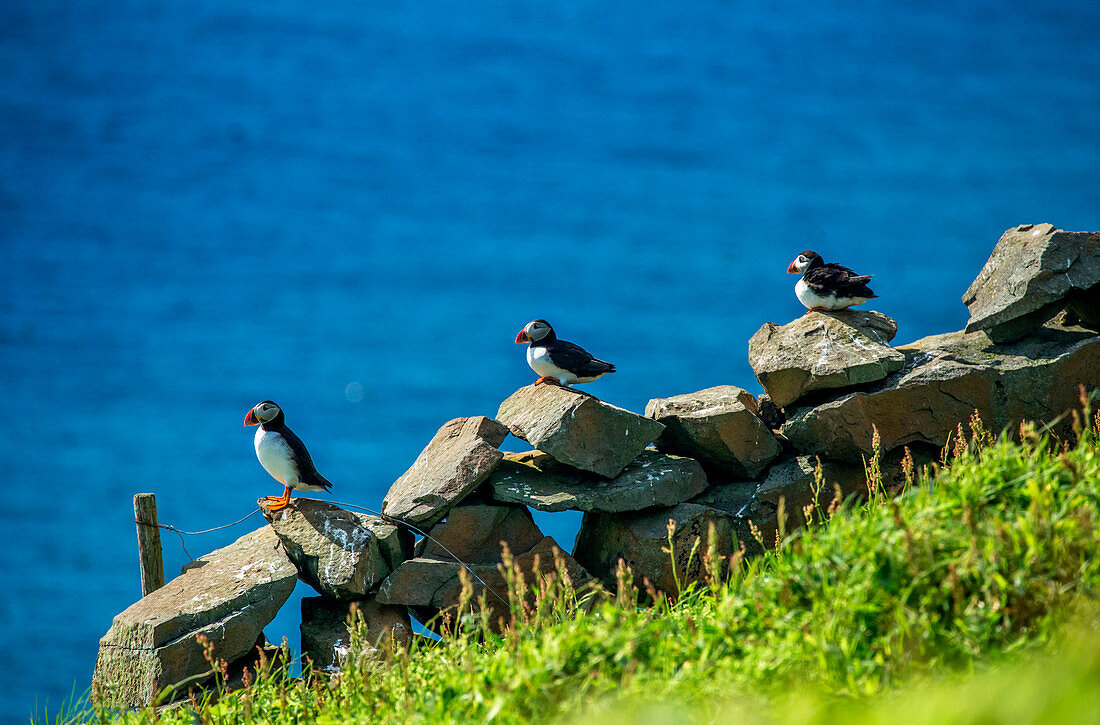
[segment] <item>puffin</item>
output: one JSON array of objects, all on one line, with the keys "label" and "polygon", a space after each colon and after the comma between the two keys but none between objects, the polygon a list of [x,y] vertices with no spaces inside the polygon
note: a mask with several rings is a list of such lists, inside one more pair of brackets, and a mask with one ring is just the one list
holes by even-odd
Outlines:
[{"label": "puffin", "polygon": [[266,400],[259,403],[250,410],[244,420],[244,426],[259,426],[254,439],[255,450],[260,463],[270,475],[284,485],[283,496],[265,496],[264,500],[272,502],[269,508],[273,512],[288,507],[292,489],[307,491],[329,491],[331,484],[317,472],[308,451],[300,439],[285,424],[283,411],[274,401]]},{"label": "puffin", "polygon": [[811,311],[839,310],[864,303],[878,296],[866,285],[873,275],[857,275],[853,270],[835,263],[825,263],[819,254],[811,250],[804,250],[789,264],[788,273],[800,273],[803,277],[795,284],[795,293],[801,303]]},{"label": "puffin", "polygon": [[573,384],[593,382],[605,374],[616,372],[614,364],[598,359],[576,344],[558,339],[550,323],[543,319],[537,319],[528,323],[516,336],[515,344],[530,343],[526,353],[527,362],[534,371],[540,375],[534,384],[552,383],[567,387]]}]

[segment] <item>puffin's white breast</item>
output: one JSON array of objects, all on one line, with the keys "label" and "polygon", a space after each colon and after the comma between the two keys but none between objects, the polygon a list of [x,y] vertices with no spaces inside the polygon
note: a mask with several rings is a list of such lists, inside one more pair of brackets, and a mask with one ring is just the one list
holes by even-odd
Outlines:
[{"label": "puffin's white breast", "polygon": [[260,426],[255,436],[254,443],[257,456],[264,469],[274,478],[285,485],[294,488],[299,484],[298,470],[290,447],[282,436],[276,432],[266,431]]},{"label": "puffin's white breast", "polygon": [[551,359],[547,347],[529,346],[526,353],[528,364],[538,375],[556,378],[563,385],[569,385],[579,381],[576,375],[555,365]]}]

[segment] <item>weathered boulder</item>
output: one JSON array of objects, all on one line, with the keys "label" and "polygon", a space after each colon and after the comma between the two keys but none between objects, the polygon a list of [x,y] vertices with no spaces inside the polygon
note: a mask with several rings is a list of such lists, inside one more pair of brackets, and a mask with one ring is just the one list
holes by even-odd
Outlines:
[{"label": "weathered boulder", "polygon": [[500,559],[502,542],[507,543],[513,554],[527,551],[544,539],[544,534],[533,521],[529,511],[519,506],[473,503],[455,507],[446,521],[430,530],[431,538],[422,538],[416,546],[416,556],[450,560],[456,557],[468,563],[495,565]]},{"label": "weathered boulder", "polygon": [[761,484],[756,481],[735,481],[712,485],[699,495],[689,501],[691,503],[716,508],[734,516],[747,515],[755,493]]},{"label": "weathered boulder", "polygon": [[515,564],[524,574],[528,585],[534,584],[535,563],[543,574],[553,570],[555,555],[561,557],[574,584],[580,586],[591,578],[569,555],[561,551],[551,537],[543,536],[524,507],[473,504],[454,508],[447,520],[429,532],[434,540],[426,539],[418,544],[418,556],[400,565],[382,585],[376,600],[381,604],[398,604],[410,607],[419,620],[437,629],[440,623],[437,617],[445,611],[453,617],[460,602],[462,587],[460,571],[464,568],[454,557],[466,563],[472,571],[470,605],[475,611],[484,592],[491,623],[496,627],[500,618],[508,619],[508,585],[497,567],[503,562],[501,542],[507,543]]},{"label": "weathered boulder", "polygon": [[775,405],[783,409],[812,390],[841,388],[880,380],[903,366],[905,356],[888,345],[897,332],[897,325],[891,318],[874,311],[847,309],[827,312],[812,311],[785,325],[765,323],[749,341],[749,361],[757,378]]},{"label": "weathered boulder", "polygon": [[609,478],[619,475],[625,467],[659,436],[664,427],[660,423],[604,402],[584,392],[555,385],[529,385],[517,391],[501,404],[496,418],[515,435],[558,460],[571,466]]},{"label": "weathered boulder", "polygon": [[754,504],[766,504],[776,509],[783,499],[786,510],[802,512],[807,506],[820,506],[827,509],[838,493],[841,500],[853,494],[867,494],[866,472],[863,465],[840,461],[820,460],[822,476],[820,487],[815,497],[816,475],[819,458],[811,456],[792,456],[777,463],[769,469],[768,474],[755,493]]},{"label": "weathered boulder", "polygon": [[984,333],[953,333],[928,337],[898,349],[906,354],[906,367],[883,380],[858,392],[845,394],[815,407],[799,407],[790,411],[782,430],[798,452],[857,462],[873,453],[874,427],[879,431],[882,452],[913,443],[942,447],[976,410],[988,429],[998,431],[1024,420],[1052,421],[1078,405],[1078,384],[1093,388],[1100,386],[1100,336],[1080,328],[1064,328],[1048,325],[1027,339],[1008,345],[994,345]]},{"label": "weathered boulder", "polygon": [[378,586],[387,575],[411,554],[411,536],[378,517],[347,511],[332,504],[312,499],[298,498],[291,501],[290,505],[276,512],[271,512],[269,502],[262,499],[258,502],[264,515],[278,536],[287,555],[298,569],[300,577],[322,595],[343,600],[361,599]]},{"label": "weathered boulder", "polygon": [[440,429],[411,466],[391,487],[383,502],[382,513],[410,524],[423,528],[428,528],[446,517],[448,511],[482,483],[503,458],[498,448],[508,434],[508,429],[496,421],[483,416],[452,419]]},{"label": "weathered boulder", "polygon": [[708,470],[732,476],[753,478],[759,475],[780,452],[780,445],[768,427],[757,415],[757,405],[755,397],[743,389],[733,386],[718,386],[692,393],[650,400],[646,407],[645,415],[666,426],[655,444],[659,451],[698,459]]},{"label": "weathered boulder", "polygon": [[656,507],[668,507],[689,499],[707,487],[707,478],[699,463],[689,458],[667,455],[646,449],[616,477],[610,480],[565,465],[548,455],[537,451],[505,454],[505,459],[486,483],[491,499],[499,502],[521,504],[543,511],[573,510],[611,512],[635,511]]},{"label": "weathered boulder", "polygon": [[[620,558],[630,567],[636,582],[641,582],[644,576],[657,589],[671,596],[678,596],[677,579],[682,588],[692,581],[702,581],[705,575],[702,560],[708,546],[709,526],[714,523],[718,556],[727,556],[738,549],[738,536],[734,517],[716,508],[690,503],[683,503],[671,508],[638,513],[618,514],[585,513],[572,555],[581,565],[614,592],[616,585],[616,572]],[[673,536],[673,557],[668,554],[668,523],[672,519],[676,527]],[[698,540],[698,548],[691,554]]]},{"label": "weathered boulder", "polygon": [[93,679],[93,699],[107,707],[138,707],[150,704],[162,689],[210,671],[199,636],[204,636],[216,658],[232,662],[250,653],[264,628],[293,591],[298,572],[284,553],[273,528],[266,526],[194,561],[182,574],[118,614],[101,641]]},{"label": "weathered boulder", "polygon": [[1100,316],[1096,306],[1081,303],[1085,301],[1100,303],[1100,233],[1070,232],[1057,229],[1050,224],[1027,224],[1005,231],[983,268],[962,297],[971,315],[965,332],[983,330],[996,342],[1009,342],[1022,338],[1050,319],[1069,303],[1085,312],[1082,320],[1086,322]]},{"label": "weathered boulder", "polygon": [[[302,598],[301,644],[303,657],[311,659],[315,671],[329,671],[341,669],[354,656],[360,665],[370,662],[382,660],[387,652],[398,646],[404,646],[410,641],[412,633],[409,615],[405,607],[380,604],[372,598],[350,602],[342,602],[322,597]],[[354,651],[348,624],[354,610],[365,626],[365,638],[358,650]]]}]

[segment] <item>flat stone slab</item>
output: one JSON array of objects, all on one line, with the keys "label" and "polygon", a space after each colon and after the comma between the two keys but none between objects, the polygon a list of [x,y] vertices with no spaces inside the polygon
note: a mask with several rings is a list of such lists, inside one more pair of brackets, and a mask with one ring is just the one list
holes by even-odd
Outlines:
[{"label": "flat stone slab", "polygon": [[496,421],[483,416],[452,419],[440,429],[411,466],[391,487],[383,502],[382,513],[421,528],[429,528],[446,516],[451,507],[458,503],[482,483],[499,463],[503,455],[498,449],[508,433],[508,429]]},{"label": "flat stone slab", "polygon": [[661,434],[663,427],[660,423],[607,403],[581,391],[554,385],[529,385],[517,391],[501,404],[497,417],[513,434],[565,464],[609,478],[614,478],[651,443]]},{"label": "flat stone slab", "polygon": [[[997,431],[1015,427],[1022,420],[1050,422],[1079,407],[1078,386],[1084,383],[1089,390],[1100,386],[1100,336],[1080,328],[1062,328],[1048,324],[1021,342],[995,346],[983,332],[943,334],[926,338],[899,349],[906,354],[906,367],[867,389],[853,393],[840,393],[837,398],[813,407],[798,407],[788,411],[788,420],[781,429],[798,452],[858,463],[873,453],[874,430],[877,426],[883,453],[912,443],[942,448],[962,424],[965,428],[976,410],[988,430]],[[1069,427],[1065,417],[1061,428]]]},{"label": "flat stone slab", "polygon": [[1045,223],[1036,225],[1026,224],[1006,231],[999,240],[990,257],[961,299],[971,314],[965,332],[984,330],[992,340],[1003,343],[1020,339],[1041,326],[1078,297],[1100,301],[1100,232],[1067,232]]},{"label": "flat stone slab", "polygon": [[735,516],[748,515],[750,507],[755,493],[761,484],[757,481],[735,481],[712,485],[689,502],[718,509]]},{"label": "flat stone slab", "polygon": [[[302,599],[301,643],[303,657],[310,660],[315,671],[333,672],[342,669],[353,657],[360,665],[383,660],[387,651],[408,644],[412,635],[411,624],[407,608],[401,606],[383,605],[371,598],[350,602],[335,601],[324,597],[308,597]],[[365,638],[358,648],[354,648],[348,624],[353,607],[366,627]]]},{"label": "flat stone slab", "polygon": [[709,471],[737,478],[758,476],[780,452],[781,446],[768,427],[757,415],[757,402],[753,395],[736,386],[718,386],[692,393],[650,400],[646,407],[645,415],[662,423],[666,427],[655,443],[661,452],[694,458],[702,463]]},{"label": "flat stone slab", "polygon": [[508,588],[497,566],[502,563],[501,541],[507,542],[515,562],[524,574],[528,584],[534,584],[535,562],[542,574],[553,570],[555,555],[561,557],[575,586],[584,585],[592,578],[549,537],[543,536],[524,507],[476,505],[455,507],[448,519],[428,533],[440,543],[426,539],[418,544],[418,556],[399,566],[383,584],[376,599],[379,603],[409,606],[421,622],[434,627],[438,622],[433,620],[445,611],[454,614],[460,601],[462,587],[460,571],[464,567],[452,557],[451,552],[468,565],[476,577],[471,577],[473,592],[472,605],[476,608],[484,592],[494,627],[500,617],[508,618]]},{"label": "flat stone slab", "polygon": [[495,565],[501,558],[501,543],[506,542],[513,553],[523,552],[532,548],[544,538],[544,534],[534,522],[529,511],[520,506],[473,503],[455,507],[446,521],[433,528],[430,532],[431,538],[423,538],[417,543],[416,556],[453,561],[454,556],[467,563]]},{"label": "flat stone slab", "polygon": [[93,700],[108,707],[140,707],[151,703],[162,689],[210,671],[198,635],[204,635],[213,647],[213,656],[233,662],[251,653],[265,627],[290,595],[297,580],[297,571],[284,552],[273,529],[268,525],[192,562],[184,573],[116,615],[110,628],[100,641],[100,648],[93,677]]},{"label": "flat stone slab", "polygon": [[287,555],[297,568],[300,578],[321,594],[339,600],[361,599],[376,588],[391,571],[411,554],[411,537],[378,517],[345,510],[329,503],[311,499],[291,499],[290,506],[272,513],[267,502],[262,499],[258,502],[263,513],[278,536]]},{"label": "flat stone slab", "polygon": [[700,464],[692,459],[645,450],[616,477],[610,480],[572,468],[539,451],[505,454],[505,459],[486,483],[492,500],[523,505],[549,512],[568,510],[614,512],[633,511],[656,507],[668,507],[689,499],[707,487],[707,478]]},{"label": "flat stone slab", "polygon": [[785,325],[765,323],[749,341],[749,361],[755,375],[775,405],[783,409],[813,390],[842,388],[880,380],[903,366],[906,356],[888,345],[897,332],[897,325],[891,318],[873,311],[845,309],[831,312],[812,311]]},{"label": "flat stone slab", "polygon": [[[678,595],[676,584],[677,576],[682,587],[693,581],[702,581],[705,574],[702,563],[702,554],[707,551],[709,526],[714,523],[719,556],[727,556],[738,549],[738,540],[734,517],[715,508],[691,503],[683,503],[671,508],[637,513],[617,514],[585,513],[572,554],[579,564],[603,582],[611,591],[615,591],[618,562],[621,558],[631,569],[635,583],[641,587],[645,577],[659,590],[673,597]],[[668,553],[668,520],[676,522],[676,530],[673,536],[675,567],[674,574],[673,559]],[[694,556],[690,554],[697,539],[699,543]]]}]

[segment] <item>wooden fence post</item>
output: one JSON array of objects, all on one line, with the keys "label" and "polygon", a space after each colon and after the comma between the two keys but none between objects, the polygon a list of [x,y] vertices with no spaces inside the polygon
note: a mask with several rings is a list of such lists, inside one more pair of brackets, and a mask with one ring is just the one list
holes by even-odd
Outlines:
[{"label": "wooden fence post", "polygon": [[165,582],[160,535],[155,496],[151,493],[142,493],[134,495],[134,508],[139,554],[142,592],[143,597],[163,586]]}]

